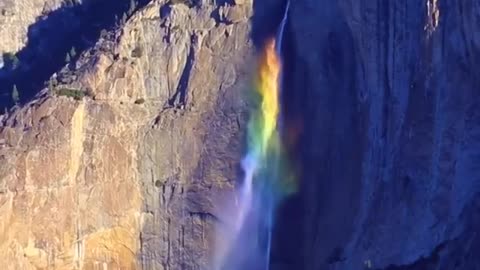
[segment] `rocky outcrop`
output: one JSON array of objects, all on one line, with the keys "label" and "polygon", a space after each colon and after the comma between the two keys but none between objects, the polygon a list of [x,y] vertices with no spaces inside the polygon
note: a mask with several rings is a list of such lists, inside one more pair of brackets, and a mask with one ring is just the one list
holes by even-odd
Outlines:
[{"label": "rocky outcrop", "polygon": [[[479,6],[470,1],[463,2],[446,0],[406,2],[396,1],[292,1],[287,39],[290,47],[287,53],[287,79],[292,90],[297,92],[298,110],[305,122],[302,140],[303,166],[302,193],[291,201],[282,220],[286,231],[295,230],[300,225],[290,221],[293,214],[301,213],[304,237],[296,240],[280,234],[279,247],[275,258],[288,269],[474,269],[480,265],[480,260],[467,256],[478,251],[478,206],[473,206],[479,195],[478,175],[480,168],[478,164],[480,122],[478,118],[480,99],[477,91],[479,58],[478,23],[475,18],[480,12]],[[460,253],[457,239],[471,239]],[[276,8],[262,7],[267,10]]]},{"label": "rocky outcrop", "polygon": [[[135,11],[145,6],[149,0],[116,1],[112,0],[92,1],[68,0],[61,3],[60,7],[51,6],[45,1],[45,8],[41,15],[35,18],[34,23],[27,25],[29,16],[24,16],[36,9],[30,8],[31,1],[22,1],[13,3],[6,2],[6,13],[10,14],[10,20],[15,21],[14,26],[5,30],[7,36],[12,33],[19,34],[26,32],[25,38],[20,41],[14,39],[10,42],[21,49],[13,51],[0,51],[3,59],[0,59],[0,107],[2,111],[12,107],[17,103],[23,104],[31,100],[46,83],[53,76],[66,64],[72,65],[84,51],[95,45],[96,41],[118,28],[122,27]],[[19,6],[26,9],[25,14],[8,12]],[[13,88],[18,90],[19,95],[13,98]],[[24,28],[29,31],[17,31],[18,28]]]},{"label": "rocky outcrop", "polygon": [[[205,267],[208,262],[209,234],[215,221],[215,207],[208,195],[233,187],[241,139],[240,125],[245,118],[241,91],[246,88],[250,50],[248,18],[251,12],[251,3],[247,2],[232,6],[199,1],[195,6],[163,1],[153,1],[130,17],[123,27],[103,38],[77,61],[57,74],[55,89],[43,89],[37,99],[0,118],[0,208],[0,260],[10,269],[173,269]],[[60,89],[69,89],[71,94],[88,90],[88,96],[80,100],[58,95]],[[220,20],[218,16],[220,8],[227,14],[230,9],[242,15],[228,21]]]},{"label": "rocky outcrop", "polygon": [[21,49],[27,42],[28,26],[34,24],[35,21],[42,18],[42,16],[60,7],[62,3],[67,1],[59,0],[40,0],[26,1],[2,0],[0,3],[0,26],[0,36],[2,37],[2,41],[0,45],[0,54],[10,52],[15,52]]}]

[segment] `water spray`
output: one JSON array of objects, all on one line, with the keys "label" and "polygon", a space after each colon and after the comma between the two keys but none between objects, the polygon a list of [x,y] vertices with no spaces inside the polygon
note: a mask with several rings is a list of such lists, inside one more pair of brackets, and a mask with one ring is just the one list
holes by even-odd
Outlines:
[{"label": "water spray", "polygon": [[[248,140],[247,154],[241,162],[244,173],[244,179],[241,186],[237,192],[238,201],[233,208],[228,210],[231,214],[232,228],[219,237],[214,265],[214,269],[221,270],[269,269],[270,262],[271,242],[275,208],[279,201],[292,192],[294,184],[291,178],[285,149],[280,136],[281,123],[280,102],[282,70],[281,47],[290,3],[287,2],[284,15],[280,24],[276,37],[267,39],[259,57],[256,81],[253,94],[255,102],[247,128]],[[263,236],[264,243],[260,242]]]}]

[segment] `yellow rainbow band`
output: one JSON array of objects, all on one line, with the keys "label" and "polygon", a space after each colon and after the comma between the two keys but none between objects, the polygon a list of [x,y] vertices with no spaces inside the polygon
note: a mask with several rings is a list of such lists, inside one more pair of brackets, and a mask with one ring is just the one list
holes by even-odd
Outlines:
[{"label": "yellow rainbow band", "polygon": [[270,179],[276,182],[272,184],[279,188],[291,190],[294,183],[293,178],[293,174],[289,167],[279,134],[278,125],[280,110],[279,94],[280,94],[279,83],[281,68],[281,60],[275,49],[275,39],[267,40],[259,58],[257,77],[255,83],[254,92],[257,103],[251,117],[248,128],[249,144],[249,154],[253,157],[254,163],[261,168],[271,166],[268,164],[276,163],[278,168],[266,168],[274,170],[281,170],[278,174],[279,179]]}]

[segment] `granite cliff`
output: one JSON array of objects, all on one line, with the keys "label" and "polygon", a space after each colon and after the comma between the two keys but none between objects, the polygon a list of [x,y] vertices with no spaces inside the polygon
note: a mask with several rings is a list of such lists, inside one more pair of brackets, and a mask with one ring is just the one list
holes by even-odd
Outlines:
[{"label": "granite cliff", "polygon": [[[478,14],[480,7],[476,1],[313,1],[292,1],[286,51],[288,91],[292,91],[294,103],[288,104],[291,111],[301,115],[305,122],[300,146],[302,170],[306,173],[302,179],[302,192],[285,205],[284,216],[279,222],[277,259],[285,259],[279,264],[291,269],[479,269],[480,261],[475,255],[479,253],[479,169],[478,163],[480,122],[479,117],[478,67],[480,58]],[[274,6],[263,5],[258,20],[271,9],[275,9],[275,1],[269,1]],[[293,237],[287,233],[302,227],[303,238]],[[269,32],[269,28],[259,28],[255,33]],[[299,217],[292,223],[292,215]]]},{"label": "granite cliff", "polygon": [[[255,47],[275,32],[285,7],[285,1],[216,0],[180,1],[102,1],[0,0],[0,53],[16,53],[20,63],[14,68],[9,58],[0,70],[0,105],[11,109],[0,117],[0,261],[9,269],[208,269],[214,224],[222,222],[217,213],[218,197],[229,192],[241,174],[239,166],[248,108],[243,92],[249,85]],[[282,205],[276,225],[272,253],[272,269],[433,269],[480,269],[480,235],[480,165],[480,96],[478,90],[480,74],[480,7],[474,0],[372,1],[291,0],[284,42],[286,113],[301,124],[300,144],[296,154],[301,168],[300,191]],[[17,85],[22,100],[12,108],[11,86]],[[65,54],[75,47],[77,52],[66,65]]]},{"label": "granite cliff", "polygon": [[32,100],[20,105],[1,117],[0,154],[1,212],[0,257],[9,269],[193,269],[208,263],[209,233],[215,220],[214,206],[211,201],[211,195],[232,187],[241,143],[240,123],[246,118],[241,91],[249,84],[246,78],[250,51],[248,18],[251,12],[251,3],[227,4],[204,2],[190,6],[188,2],[153,1],[134,12],[125,22],[102,36],[93,47],[82,52],[78,59],[53,74],[49,84]]}]

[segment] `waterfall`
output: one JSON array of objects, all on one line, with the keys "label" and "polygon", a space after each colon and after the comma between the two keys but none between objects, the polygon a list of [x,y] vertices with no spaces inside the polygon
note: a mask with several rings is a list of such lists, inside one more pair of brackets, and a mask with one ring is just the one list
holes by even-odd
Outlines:
[{"label": "waterfall", "polygon": [[[276,52],[280,59],[281,66],[283,67],[284,62],[282,56],[282,47],[283,41],[286,22],[287,22],[290,3],[290,0],[287,0],[287,1],[284,13],[281,21],[279,27],[276,38],[276,49],[275,47]],[[283,68],[280,69],[279,80],[279,85],[280,97],[283,90]],[[279,116],[279,123],[278,123],[281,129],[283,125],[281,114]]]},{"label": "waterfall", "polygon": [[254,91],[255,95],[258,99],[257,106],[252,109],[251,116],[247,128],[248,139],[247,146],[247,152],[241,163],[244,174],[244,179],[236,194],[237,199],[233,207],[226,207],[225,212],[227,212],[229,227],[216,234],[218,238],[214,261],[214,269],[222,270],[269,269],[270,261],[271,243],[274,214],[277,203],[289,193],[282,181],[288,173],[283,171],[288,167],[285,163],[284,153],[279,130],[281,121],[280,114],[281,71],[282,67],[281,54],[284,29],[288,18],[289,2],[287,2],[284,14],[275,37],[267,39],[264,47],[259,56],[257,75]]},{"label": "waterfall", "polygon": [[277,39],[277,43],[276,49],[277,55],[281,56],[282,45],[283,41],[283,37],[286,23],[288,18],[288,14],[290,3],[290,1],[287,1],[284,14],[278,30],[276,41]]},{"label": "waterfall", "polygon": [[[290,2],[291,1],[287,0],[285,10],[276,36],[275,49],[278,58],[280,62],[280,66],[278,78],[278,90],[279,100],[280,102],[280,97],[283,90],[283,65],[284,63],[282,57],[282,46],[285,27],[288,18],[288,14]],[[276,208],[273,201],[270,202],[266,213],[267,227],[267,239],[266,260],[265,269],[268,270],[270,265],[271,249],[271,244],[273,229],[274,216],[274,212]],[[277,161],[274,167],[274,177],[276,178],[280,177],[278,174],[279,169],[278,167],[279,165]],[[278,120],[277,126],[281,129],[283,125],[282,120],[282,116],[281,111],[278,116]]]}]

